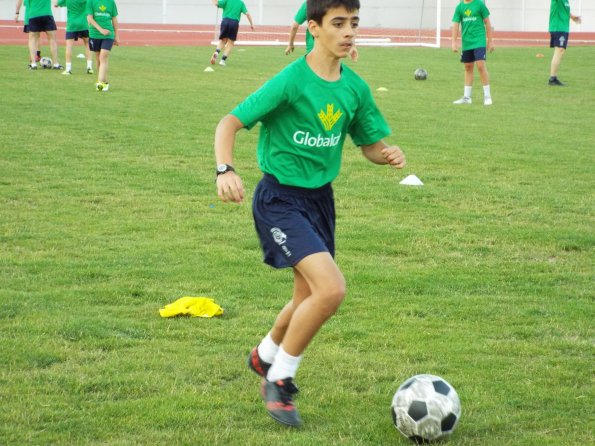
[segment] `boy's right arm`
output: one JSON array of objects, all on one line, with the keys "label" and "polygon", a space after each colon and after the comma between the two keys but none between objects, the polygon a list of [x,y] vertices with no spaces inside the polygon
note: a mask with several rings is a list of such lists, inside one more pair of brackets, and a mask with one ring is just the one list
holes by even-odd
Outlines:
[{"label": "boy's right arm", "polygon": [[296,22],[294,21],[290,30],[289,36],[289,40],[287,48],[285,50],[285,55],[287,55],[294,51],[294,42],[300,25]]},{"label": "boy's right arm", "polygon": [[459,32],[459,24],[458,22],[452,22],[451,33],[452,50],[453,52],[457,52],[457,40]]},{"label": "boy's right arm", "polygon": [[[217,166],[221,164],[225,164],[233,166],[233,150],[235,142],[236,133],[244,127],[243,123],[234,115],[228,113],[219,123],[216,129],[215,136],[215,156]],[[217,175],[216,180],[218,197],[225,202],[230,202],[241,203],[244,198],[244,189],[240,176],[234,171],[229,171],[223,174]]]}]

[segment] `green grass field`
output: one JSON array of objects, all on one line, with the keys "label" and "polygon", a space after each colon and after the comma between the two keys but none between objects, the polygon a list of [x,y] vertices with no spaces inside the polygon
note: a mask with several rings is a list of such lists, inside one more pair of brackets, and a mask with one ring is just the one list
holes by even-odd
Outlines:
[{"label": "green grass field", "polygon": [[[456,107],[450,103],[462,95],[463,67],[448,49],[363,49],[355,68],[368,82],[395,135],[388,140],[403,147],[409,164],[402,172],[368,163],[351,143],[346,144],[342,173],[334,184],[338,212],[337,260],[346,277],[349,297],[308,349],[297,378],[302,391],[296,402],[306,426],[298,432],[284,429],[267,416],[258,393],[258,379],[245,368],[245,356],[267,331],[291,290],[291,271],[275,271],[262,264],[250,210],[250,198],[260,175],[254,157],[258,131],[240,132],[235,159],[249,196],[241,206],[220,203],[215,194],[213,144],[215,126],[221,117],[293,58],[283,56],[282,48],[238,48],[226,67],[205,74],[211,48],[115,48],[111,60],[110,93],[94,92],[95,76],[84,75],[84,61],[75,58],[72,77],[49,71],[27,72],[25,48],[0,46],[0,363],[0,445],[408,445],[392,425],[389,407],[395,389],[409,376],[423,372],[441,375],[458,389],[464,412],[451,445],[528,445],[572,446],[594,444],[594,233],[595,47],[569,48],[559,75],[568,88],[547,87],[550,51],[543,48],[498,49],[488,60],[494,105],[484,108],[480,83],[476,80],[473,106]],[[217,319],[159,318],[158,309],[184,295],[213,297],[226,311]],[[426,184],[422,187],[399,186],[400,179],[414,173]],[[419,65],[430,71],[427,82],[413,81],[413,72]]]}]

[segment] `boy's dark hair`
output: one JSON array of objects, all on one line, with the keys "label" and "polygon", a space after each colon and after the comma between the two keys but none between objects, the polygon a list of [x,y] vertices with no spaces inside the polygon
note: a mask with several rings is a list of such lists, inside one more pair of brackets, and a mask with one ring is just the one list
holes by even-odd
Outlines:
[{"label": "boy's dark hair", "polygon": [[349,12],[360,9],[360,0],[307,0],[307,20],[314,20],[316,23],[321,24],[324,16],[330,8],[344,7]]}]

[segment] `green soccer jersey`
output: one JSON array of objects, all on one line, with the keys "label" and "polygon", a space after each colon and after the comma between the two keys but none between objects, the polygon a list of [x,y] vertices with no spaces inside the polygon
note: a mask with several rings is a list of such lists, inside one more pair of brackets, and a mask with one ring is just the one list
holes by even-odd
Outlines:
[{"label": "green soccer jersey", "polygon": [[242,13],[247,14],[247,8],[242,0],[218,0],[218,7],[223,9],[222,18],[227,18],[239,21]]},{"label": "green soccer jersey", "polygon": [[232,112],[248,130],[258,122],[262,123],[260,131],[257,154],[260,170],[276,177],[281,184],[306,188],[318,188],[334,180],[339,172],[345,138],[348,133],[357,146],[375,143],[390,134],[390,129],[377,108],[368,85],[350,69],[343,64],[340,81],[330,82],[322,79],[313,72],[306,62],[306,58],[302,57],[289,65],[241,103]]},{"label": "green soccer jersey", "polygon": [[455,9],[453,16],[452,21],[456,23],[461,23],[462,27],[462,49],[463,51],[486,47],[486,31],[484,21],[490,14],[488,9],[481,0],[472,0],[470,3],[460,2]]},{"label": "green soccer jersey", "polygon": [[[300,25],[307,21],[307,2],[305,1],[300,8],[296,14],[294,20],[294,21]],[[306,36],[305,40],[306,44],[306,52],[308,53],[313,50],[314,44],[314,39],[308,29],[306,29]]]},{"label": "green soccer jersey", "polygon": [[27,17],[29,20],[33,18],[45,16],[53,16],[51,9],[51,0],[29,0],[29,5]]},{"label": "green soccer jersey", "polygon": [[29,22],[29,5],[28,0],[24,0],[23,3],[23,5],[25,9],[23,22],[25,26],[28,26]]},{"label": "green soccer jersey", "polygon": [[89,29],[86,13],[86,0],[58,0],[57,5],[63,7],[67,7],[67,20],[66,31],[69,32],[85,31]]},{"label": "green soccer jersey", "polygon": [[114,39],[115,35],[112,20],[112,18],[117,17],[118,13],[117,7],[114,0],[87,0],[86,7],[86,15],[92,15],[99,26],[110,31],[110,34],[106,36],[102,35],[94,26],[90,25],[88,26],[90,38],[99,39]]},{"label": "green soccer jersey", "polygon": [[551,0],[549,23],[549,32],[569,32],[570,26],[569,24],[570,20],[570,7],[569,0]]}]

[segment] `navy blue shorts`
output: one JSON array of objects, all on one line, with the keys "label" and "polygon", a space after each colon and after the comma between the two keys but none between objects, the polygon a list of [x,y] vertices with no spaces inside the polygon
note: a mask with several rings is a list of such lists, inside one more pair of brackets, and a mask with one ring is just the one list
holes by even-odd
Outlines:
[{"label": "navy blue shorts", "polygon": [[254,193],[253,202],[253,213],[256,229],[263,252],[263,261],[267,264],[276,268],[284,268],[294,266],[300,261],[309,255],[322,252],[329,252],[334,258],[335,252],[335,210],[333,190],[330,183],[317,189],[309,189],[283,185],[279,184],[275,177],[265,174],[263,178],[258,184]]},{"label": "navy blue shorts", "polygon": [[46,16],[41,16],[29,19],[29,31],[34,32],[53,31],[57,30],[56,24],[54,18],[50,14]]},{"label": "navy blue shorts", "polygon": [[114,39],[106,39],[90,38],[89,41],[89,47],[92,52],[99,52],[103,50],[111,51],[112,48],[114,43]]},{"label": "navy blue shorts", "polygon": [[24,25],[23,30],[24,33],[28,33],[30,32],[29,29],[29,25]]},{"label": "navy blue shorts", "polygon": [[224,18],[221,23],[219,39],[227,38],[233,41],[237,40],[237,36],[239,27],[239,21],[234,19]]},{"label": "navy blue shorts", "polygon": [[76,41],[80,38],[88,38],[89,36],[89,31],[87,30],[84,30],[80,31],[66,32],[66,40],[69,40],[73,39]]},{"label": "navy blue shorts", "polygon": [[486,47],[481,47],[473,49],[469,50],[466,50],[461,53],[461,63],[472,63],[479,60],[486,60]]},{"label": "navy blue shorts", "polygon": [[568,32],[551,32],[550,35],[550,48],[558,47],[566,49],[568,40],[569,34]]}]

